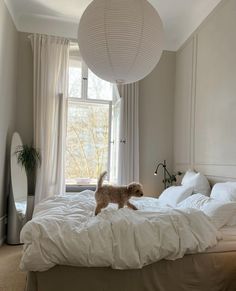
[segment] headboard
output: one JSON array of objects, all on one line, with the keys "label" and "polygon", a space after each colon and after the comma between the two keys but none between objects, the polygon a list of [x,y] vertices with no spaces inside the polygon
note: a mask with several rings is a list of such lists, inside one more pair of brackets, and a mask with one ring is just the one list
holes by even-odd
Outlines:
[{"label": "headboard", "polygon": [[231,181],[232,182],[236,182],[236,178],[226,177],[217,176],[209,175],[203,171],[200,171],[195,168],[187,167],[186,168],[182,166],[175,165],[175,172],[180,171],[183,173],[179,179],[178,181],[177,179],[177,184],[180,185],[183,176],[186,171],[190,169],[192,169],[197,172],[200,172],[206,176],[212,188],[216,183],[218,183]]},{"label": "headboard", "polygon": [[208,175],[207,177],[211,185],[211,186],[215,186],[213,185],[217,183],[231,181],[236,182],[236,179],[223,177],[218,177],[210,176]]}]

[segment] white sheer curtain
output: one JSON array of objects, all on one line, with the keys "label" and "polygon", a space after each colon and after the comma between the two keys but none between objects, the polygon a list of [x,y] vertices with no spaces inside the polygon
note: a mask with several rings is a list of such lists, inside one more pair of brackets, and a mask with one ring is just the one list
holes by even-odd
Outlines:
[{"label": "white sheer curtain", "polygon": [[66,126],[67,102],[67,85],[69,54],[69,40],[57,37],[34,34],[30,36],[33,52],[33,78],[34,118],[34,146],[41,152],[41,165],[37,172],[36,179],[35,202],[38,203],[43,199],[50,196],[63,194],[65,192],[64,175],[65,134]]},{"label": "white sheer curtain", "polygon": [[119,85],[118,88],[121,99],[120,110],[120,141],[119,148],[118,171],[118,184],[127,184],[133,181],[139,181],[139,82],[125,85]]}]

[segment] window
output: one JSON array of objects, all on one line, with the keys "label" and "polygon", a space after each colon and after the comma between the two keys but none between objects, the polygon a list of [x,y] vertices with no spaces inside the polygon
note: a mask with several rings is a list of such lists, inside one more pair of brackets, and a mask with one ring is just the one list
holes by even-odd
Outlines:
[{"label": "window", "polygon": [[[93,185],[97,183],[97,178],[103,170],[107,170],[110,175],[110,167],[114,168],[115,157],[111,158],[111,152],[114,152],[114,129],[112,129],[112,109],[118,106],[113,106],[114,92],[113,85],[99,78],[90,71],[79,55],[78,47],[72,45],[70,54],[69,77],[69,98],[67,124],[66,157],[66,185]],[[117,121],[115,127],[117,132]],[[115,114],[117,117],[117,108]],[[111,143],[111,137],[113,140]]]}]

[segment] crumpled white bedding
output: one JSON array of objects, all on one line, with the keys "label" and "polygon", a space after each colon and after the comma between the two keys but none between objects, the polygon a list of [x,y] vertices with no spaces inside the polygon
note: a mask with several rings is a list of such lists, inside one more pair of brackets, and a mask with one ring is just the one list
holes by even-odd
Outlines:
[{"label": "crumpled white bedding", "polygon": [[33,219],[26,224],[21,233],[21,240],[24,244],[23,255],[20,266],[22,270],[33,271],[45,271],[56,265],[69,265],[76,266],[101,267],[110,266],[115,269],[136,269],[165,258],[171,260],[183,257],[187,253],[196,253],[205,251],[207,248],[215,246],[220,238],[220,234],[203,212],[192,209],[183,209],[179,210],[161,206],[156,198],[138,198],[132,199],[132,203],[138,207],[139,211],[134,211],[127,208],[117,210],[117,206],[111,204],[96,217],[94,216],[95,200],[93,191],[85,191],[81,193],[46,199],[36,207]]},{"label": "crumpled white bedding", "polygon": [[225,226],[219,230],[221,233],[222,238],[218,243],[217,245],[211,248],[207,249],[207,252],[210,253],[225,252],[236,251],[236,226]]}]

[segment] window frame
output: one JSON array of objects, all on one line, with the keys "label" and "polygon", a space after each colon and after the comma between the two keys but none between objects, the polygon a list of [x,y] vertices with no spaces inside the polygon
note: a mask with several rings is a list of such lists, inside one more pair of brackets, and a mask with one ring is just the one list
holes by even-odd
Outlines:
[{"label": "window frame", "polygon": [[[112,140],[111,142],[112,130],[112,110],[113,102],[112,100],[96,99],[92,99],[88,98],[88,67],[82,59],[81,60],[82,71],[81,82],[81,97],[72,97],[68,96],[68,106],[70,104],[69,103],[73,103],[84,104],[82,103],[91,104],[101,104],[108,105],[109,109],[109,114],[108,141],[108,147],[107,172],[107,176],[108,182],[110,178],[111,148]],[[86,185],[72,184],[67,184],[65,179],[66,192],[79,192],[83,191],[85,187],[90,189],[95,189],[96,185],[90,184]],[[114,91],[113,94],[114,96]]]}]

